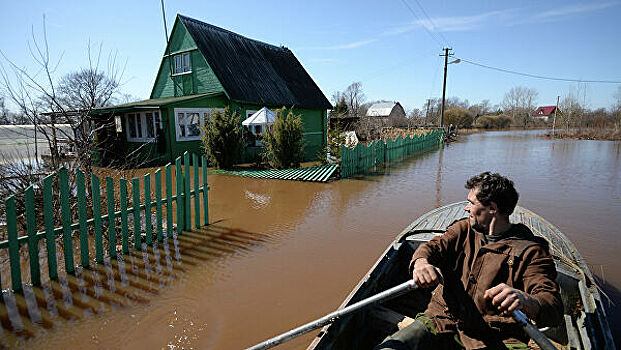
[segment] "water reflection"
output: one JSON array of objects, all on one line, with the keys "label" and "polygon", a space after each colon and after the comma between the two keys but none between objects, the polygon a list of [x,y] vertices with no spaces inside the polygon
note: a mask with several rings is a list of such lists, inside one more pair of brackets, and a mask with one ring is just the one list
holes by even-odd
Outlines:
[{"label": "water reflection", "polygon": [[213,225],[174,236],[170,239],[165,239],[161,247],[157,243],[150,247],[143,243],[142,251],[133,251],[128,255],[118,254],[116,259],[107,258],[103,265],[95,264],[89,269],[77,268],[76,275],[63,275],[56,281],[48,281],[41,287],[24,286],[24,293],[3,292],[4,303],[0,303],[1,345],[7,347],[23,345],[25,340],[41,334],[63,322],[83,319],[95,314],[102,314],[113,309],[139,304],[148,304],[163,288],[177,277],[179,273],[214,259],[242,253],[258,245],[268,242],[270,238],[262,234],[232,229],[217,225]]}]

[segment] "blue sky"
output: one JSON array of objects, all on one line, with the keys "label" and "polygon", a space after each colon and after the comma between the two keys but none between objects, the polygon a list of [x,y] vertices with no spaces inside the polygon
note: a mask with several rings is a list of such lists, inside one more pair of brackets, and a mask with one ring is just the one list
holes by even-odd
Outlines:
[{"label": "blue sky", "polygon": [[[399,100],[406,109],[421,108],[426,98],[442,96],[442,59],[439,55],[445,45],[452,46],[456,57],[490,66],[543,76],[572,79],[621,81],[620,49],[621,1],[464,1],[398,0],[374,1],[290,1],[169,1],[165,4],[169,31],[177,12],[267,43],[290,47],[328,98],[353,82],[360,81],[368,100]],[[165,46],[160,1],[16,1],[0,0],[2,11],[0,15],[0,49],[4,56],[35,73],[29,51],[33,31],[40,40],[45,14],[48,39],[52,57],[60,62],[54,74],[59,77],[75,68],[85,65],[88,42],[93,46],[103,45],[104,53],[115,52],[124,69],[122,90],[139,98],[148,98]],[[581,99],[591,108],[610,107],[620,84],[605,84],[550,81],[507,74],[463,62],[449,66],[447,94],[476,103],[487,98],[493,104],[500,103],[505,92],[515,86],[525,86],[539,90],[538,105],[554,105],[557,96],[579,91]]]}]

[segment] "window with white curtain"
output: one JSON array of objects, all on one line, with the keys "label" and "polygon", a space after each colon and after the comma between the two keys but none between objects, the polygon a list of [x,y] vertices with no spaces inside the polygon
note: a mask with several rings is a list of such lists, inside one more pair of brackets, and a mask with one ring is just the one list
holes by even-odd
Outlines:
[{"label": "window with white curtain", "polygon": [[160,130],[162,125],[161,121],[161,117],[158,110],[150,110],[148,111],[129,113],[125,115],[126,125],[126,135],[129,142],[155,142],[158,128]]}]

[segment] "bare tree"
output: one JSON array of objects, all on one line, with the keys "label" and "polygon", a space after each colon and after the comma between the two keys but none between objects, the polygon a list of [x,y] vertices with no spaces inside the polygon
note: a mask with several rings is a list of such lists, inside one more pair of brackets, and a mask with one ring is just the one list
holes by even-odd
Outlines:
[{"label": "bare tree", "polygon": [[[56,61],[52,60],[50,52],[44,18],[42,39],[37,40],[33,32],[30,47],[31,56],[35,64],[36,73],[32,73],[12,61],[2,52],[5,64],[0,64],[0,75],[2,86],[7,93],[7,96],[18,109],[17,113],[22,114],[35,129],[48,143],[52,170],[56,170],[61,166],[59,138],[63,138],[75,148],[78,159],[76,166],[83,168],[87,174],[91,172],[91,157],[95,149],[94,135],[97,131],[90,122],[89,115],[92,109],[110,104],[119,87],[119,83],[122,74],[116,62],[116,55],[110,55],[106,63],[108,67],[102,68],[101,57],[102,49],[101,45],[94,56],[89,43],[88,48],[88,66],[58,79],[54,75],[60,59]],[[62,122],[72,125],[73,132],[67,132],[65,128],[58,127]]]},{"label": "bare tree", "polygon": [[478,104],[475,104],[468,107],[467,108],[472,114],[476,116],[480,116],[490,114],[492,108],[488,99],[482,101]]},{"label": "bare tree", "polygon": [[504,111],[512,117],[516,125],[525,126],[528,124],[531,119],[531,114],[534,110],[536,106],[537,100],[539,94],[538,91],[532,88],[518,86],[510,89],[504,96],[502,104]]},{"label": "bare tree", "polygon": [[366,100],[366,96],[362,90],[362,86],[361,82],[354,82],[346,88],[344,92],[342,93],[345,97],[347,104],[350,117],[361,117],[365,116],[361,113],[361,106],[364,102]]},{"label": "bare tree", "polygon": [[0,96],[0,125],[4,125],[9,124],[9,113],[8,109],[5,104],[5,100],[4,96]]},{"label": "bare tree", "polygon": [[611,116],[612,114],[612,119],[614,124],[615,132],[617,132],[621,127],[621,86],[618,86],[617,91],[614,96],[616,101],[615,102],[613,106]]},{"label": "bare tree", "polygon": [[560,112],[560,122],[565,125],[566,132],[569,129],[570,125],[579,125],[579,120],[584,111],[584,109],[580,103],[577,95],[571,92],[564,97],[560,102],[558,107]]}]

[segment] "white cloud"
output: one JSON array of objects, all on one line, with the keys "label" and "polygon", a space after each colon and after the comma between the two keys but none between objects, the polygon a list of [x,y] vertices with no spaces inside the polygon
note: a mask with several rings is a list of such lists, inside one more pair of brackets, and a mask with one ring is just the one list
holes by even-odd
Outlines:
[{"label": "white cloud", "polygon": [[369,44],[377,41],[377,39],[368,39],[366,40],[362,40],[349,43],[345,44],[329,46],[309,47],[305,47],[299,49],[303,50],[301,49],[314,50],[341,50],[352,49],[367,45]]},{"label": "white cloud", "polygon": [[561,8],[543,12],[536,15],[535,14],[535,18],[540,19],[544,19],[553,18],[588,12],[591,12],[611,7],[620,5],[621,3],[617,2],[605,2],[607,3],[602,3],[580,4],[572,5]]},{"label": "white cloud", "polygon": [[427,19],[419,19],[401,26],[388,30],[383,33],[385,35],[396,35],[410,32],[419,28],[424,27],[431,31],[441,32],[460,31],[469,31],[478,28],[491,21],[499,19],[506,19],[516,11],[515,9],[491,11],[474,15],[466,16],[436,17]]}]

